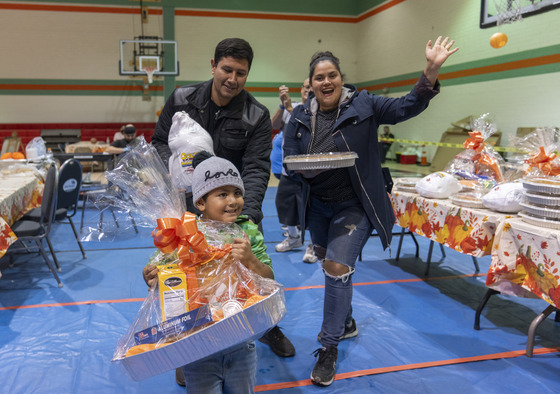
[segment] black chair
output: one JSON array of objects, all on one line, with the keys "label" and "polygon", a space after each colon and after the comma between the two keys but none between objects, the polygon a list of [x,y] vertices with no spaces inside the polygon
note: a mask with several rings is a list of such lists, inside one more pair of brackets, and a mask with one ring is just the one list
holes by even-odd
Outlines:
[{"label": "black chair", "polygon": [[[76,213],[79,199],[82,181],[82,167],[79,161],[75,159],[69,159],[63,163],[59,171],[58,184],[58,189],[57,208],[55,214],[55,221],[60,222],[67,220],[71,226],[84,260],[86,255],[75,227],[72,218]],[[39,221],[41,216],[41,208],[35,208],[23,217],[24,220],[30,220]]]},{"label": "black chair", "polygon": [[[55,253],[49,238],[49,233],[54,219],[57,201],[58,181],[58,171],[55,165],[49,168],[45,182],[40,210],[40,216],[39,221],[29,220],[23,218],[16,222],[11,228],[17,237],[17,242],[23,244],[27,253],[29,250],[24,243],[28,241],[35,242],[41,254],[50,270],[58,283],[59,288],[63,287],[56,270],[53,264],[50,260],[43,246],[42,240],[46,239],[48,245],[56,265],[60,269]],[[9,248],[8,251],[11,260],[12,253],[20,249]]]}]

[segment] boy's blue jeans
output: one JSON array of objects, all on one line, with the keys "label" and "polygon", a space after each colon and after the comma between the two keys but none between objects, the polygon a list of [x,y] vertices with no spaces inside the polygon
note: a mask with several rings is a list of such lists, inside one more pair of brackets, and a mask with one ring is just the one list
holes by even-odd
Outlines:
[{"label": "boy's blue jeans", "polygon": [[308,225],[315,251],[321,261],[330,260],[349,267],[349,272],[341,276],[333,276],[323,269],[325,276],[325,289],[321,343],[324,346],[338,346],[339,338],[344,332],[345,325],[350,323],[352,318],[352,277],[358,255],[374,230],[364,211],[358,198],[342,202],[326,203],[312,197],[310,207],[308,211]]},{"label": "boy's blue jeans", "polygon": [[255,342],[251,341],[233,350],[218,356],[213,356],[191,364],[182,367],[185,377],[187,394],[219,394],[223,393],[240,394],[254,393],[254,388],[256,384],[257,356]]}]

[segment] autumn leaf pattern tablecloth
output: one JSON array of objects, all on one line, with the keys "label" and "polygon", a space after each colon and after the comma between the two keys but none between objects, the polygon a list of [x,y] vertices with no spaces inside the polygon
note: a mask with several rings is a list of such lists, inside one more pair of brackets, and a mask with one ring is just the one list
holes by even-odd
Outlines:
[{"label": "autumn leaf pattern tablecloth", "polygon": [[16,175],[10,176],[2,176],[0,180],[0,258],[4,255],[10,245],[14,243],[17,239],[10,226],[22,217],[26,213],[30,210],[41,205],[43,186],[43,182],[33,175]]},{"label": "autumn leaf pattern tablecloth", "polygon": [[490,254],[497,225],[507,217],[506,215],[483,209],[475,209],[457,206],[448,199],[428,199],[414,193],[395,191],[391,196],[397,224],[402,227],[462,253],[478,257]]},{"label": "autumn leaf pattern tablecloth", "polygon": [[556,307],[560,309],[560,231],[536,226],[525,222],[518,218],[509,218],[499,225],[496,231],[495,238],[492,249],[492,261],[485,285],[504,294],[526,297],[539,297]]}]

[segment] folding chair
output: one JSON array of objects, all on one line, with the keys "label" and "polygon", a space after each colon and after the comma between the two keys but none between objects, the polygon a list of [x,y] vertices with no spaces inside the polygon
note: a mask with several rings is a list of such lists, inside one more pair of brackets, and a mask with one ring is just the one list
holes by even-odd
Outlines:
[{"label": "folding chair", "polygon": [[[55,221],[61,222],[67,219],[71,226],[77,242],[83,257],[86,258],[86,255],[75,227],[72,218],[76,213],[79,199],[82,180],[82,167],[79,161],[75,159],[69,159],[63,163],[60,169],[58,181],[58,192],[57,205],[55,215]],[[41,216],[41,208],[36,208],[25,215],[23,219],[30,220],[39,221]]]},{"label": "folding chair", "polygon": [[[41,215],[39,221],[27,220],[23,218],[16,222],[11,228],[17,237],[17,242],[21,243],[25,246],[25,241],[31,241],[36,243],[39,251],[56,280],[59,288],[63,287],[54,265],[49,259],[43,246],[42,240],[46,239],[49,248],[56,266],[60,271],[60,266],[57,259],[49,237],[49,233],[51,229],[54,218],[57,201],[58,183],[58,170],[54,165],[49,168],[45,182],[40,210]],[[13,249],[7,249],[11,260]],[[29,253],[29,248],[24,249]]]}]

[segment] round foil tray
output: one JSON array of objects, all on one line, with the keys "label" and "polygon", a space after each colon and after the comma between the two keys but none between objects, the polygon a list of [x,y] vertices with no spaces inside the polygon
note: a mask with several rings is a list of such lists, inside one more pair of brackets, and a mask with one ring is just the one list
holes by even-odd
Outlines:
[{"label": "round foil tray", "polygon": [[526,202],[521,202],[520,205],[524,208],[524,212],[537,216],[545,218],[556,219],[560,219],[560,209],[549,208],[540,206],[536,206]]},{"label": "round foil tray", "polygon": [[526,190],[539,193],[544,193],[549,194],[560,195],[560,181],[554,179],[548,178],[528,178],[523,180],[523,186]]},{"label": "round foil tray", "polygon": [[450,196],[450,200],[451,200],[453,204],[464,207],[478,209],[484,209],[485,207],[482,202],[482,199],[468,194],[462,194],[461,193]]},{"label": "round foil tray", "polygon": [[328,152],[328,153],[296,155],[287,156],[283,160],[289,170],[308,170],[331,169],[349,167],[355,164],[355,160],[359,156],[354,152]]},{"label": "round foil tray", "polygon": [[522,210],[519,214],[523,221],[536,226],[554,229],[560,229],[560,220],[541,217],[530,214]]},{"label": "round foil tray", "polygon": [[528,202],[532,204],[537,205],[552,207],[560,207],[560,197],[553,195],[547,195],[535,193],[531,193],[527,191],[525,193],[525,197]]},{"label": "round foil tray", "polygon": [[414,187],[406,186],[399,184],[394,187],[394,190],[398,192],[417,193],[416,188]]}]

